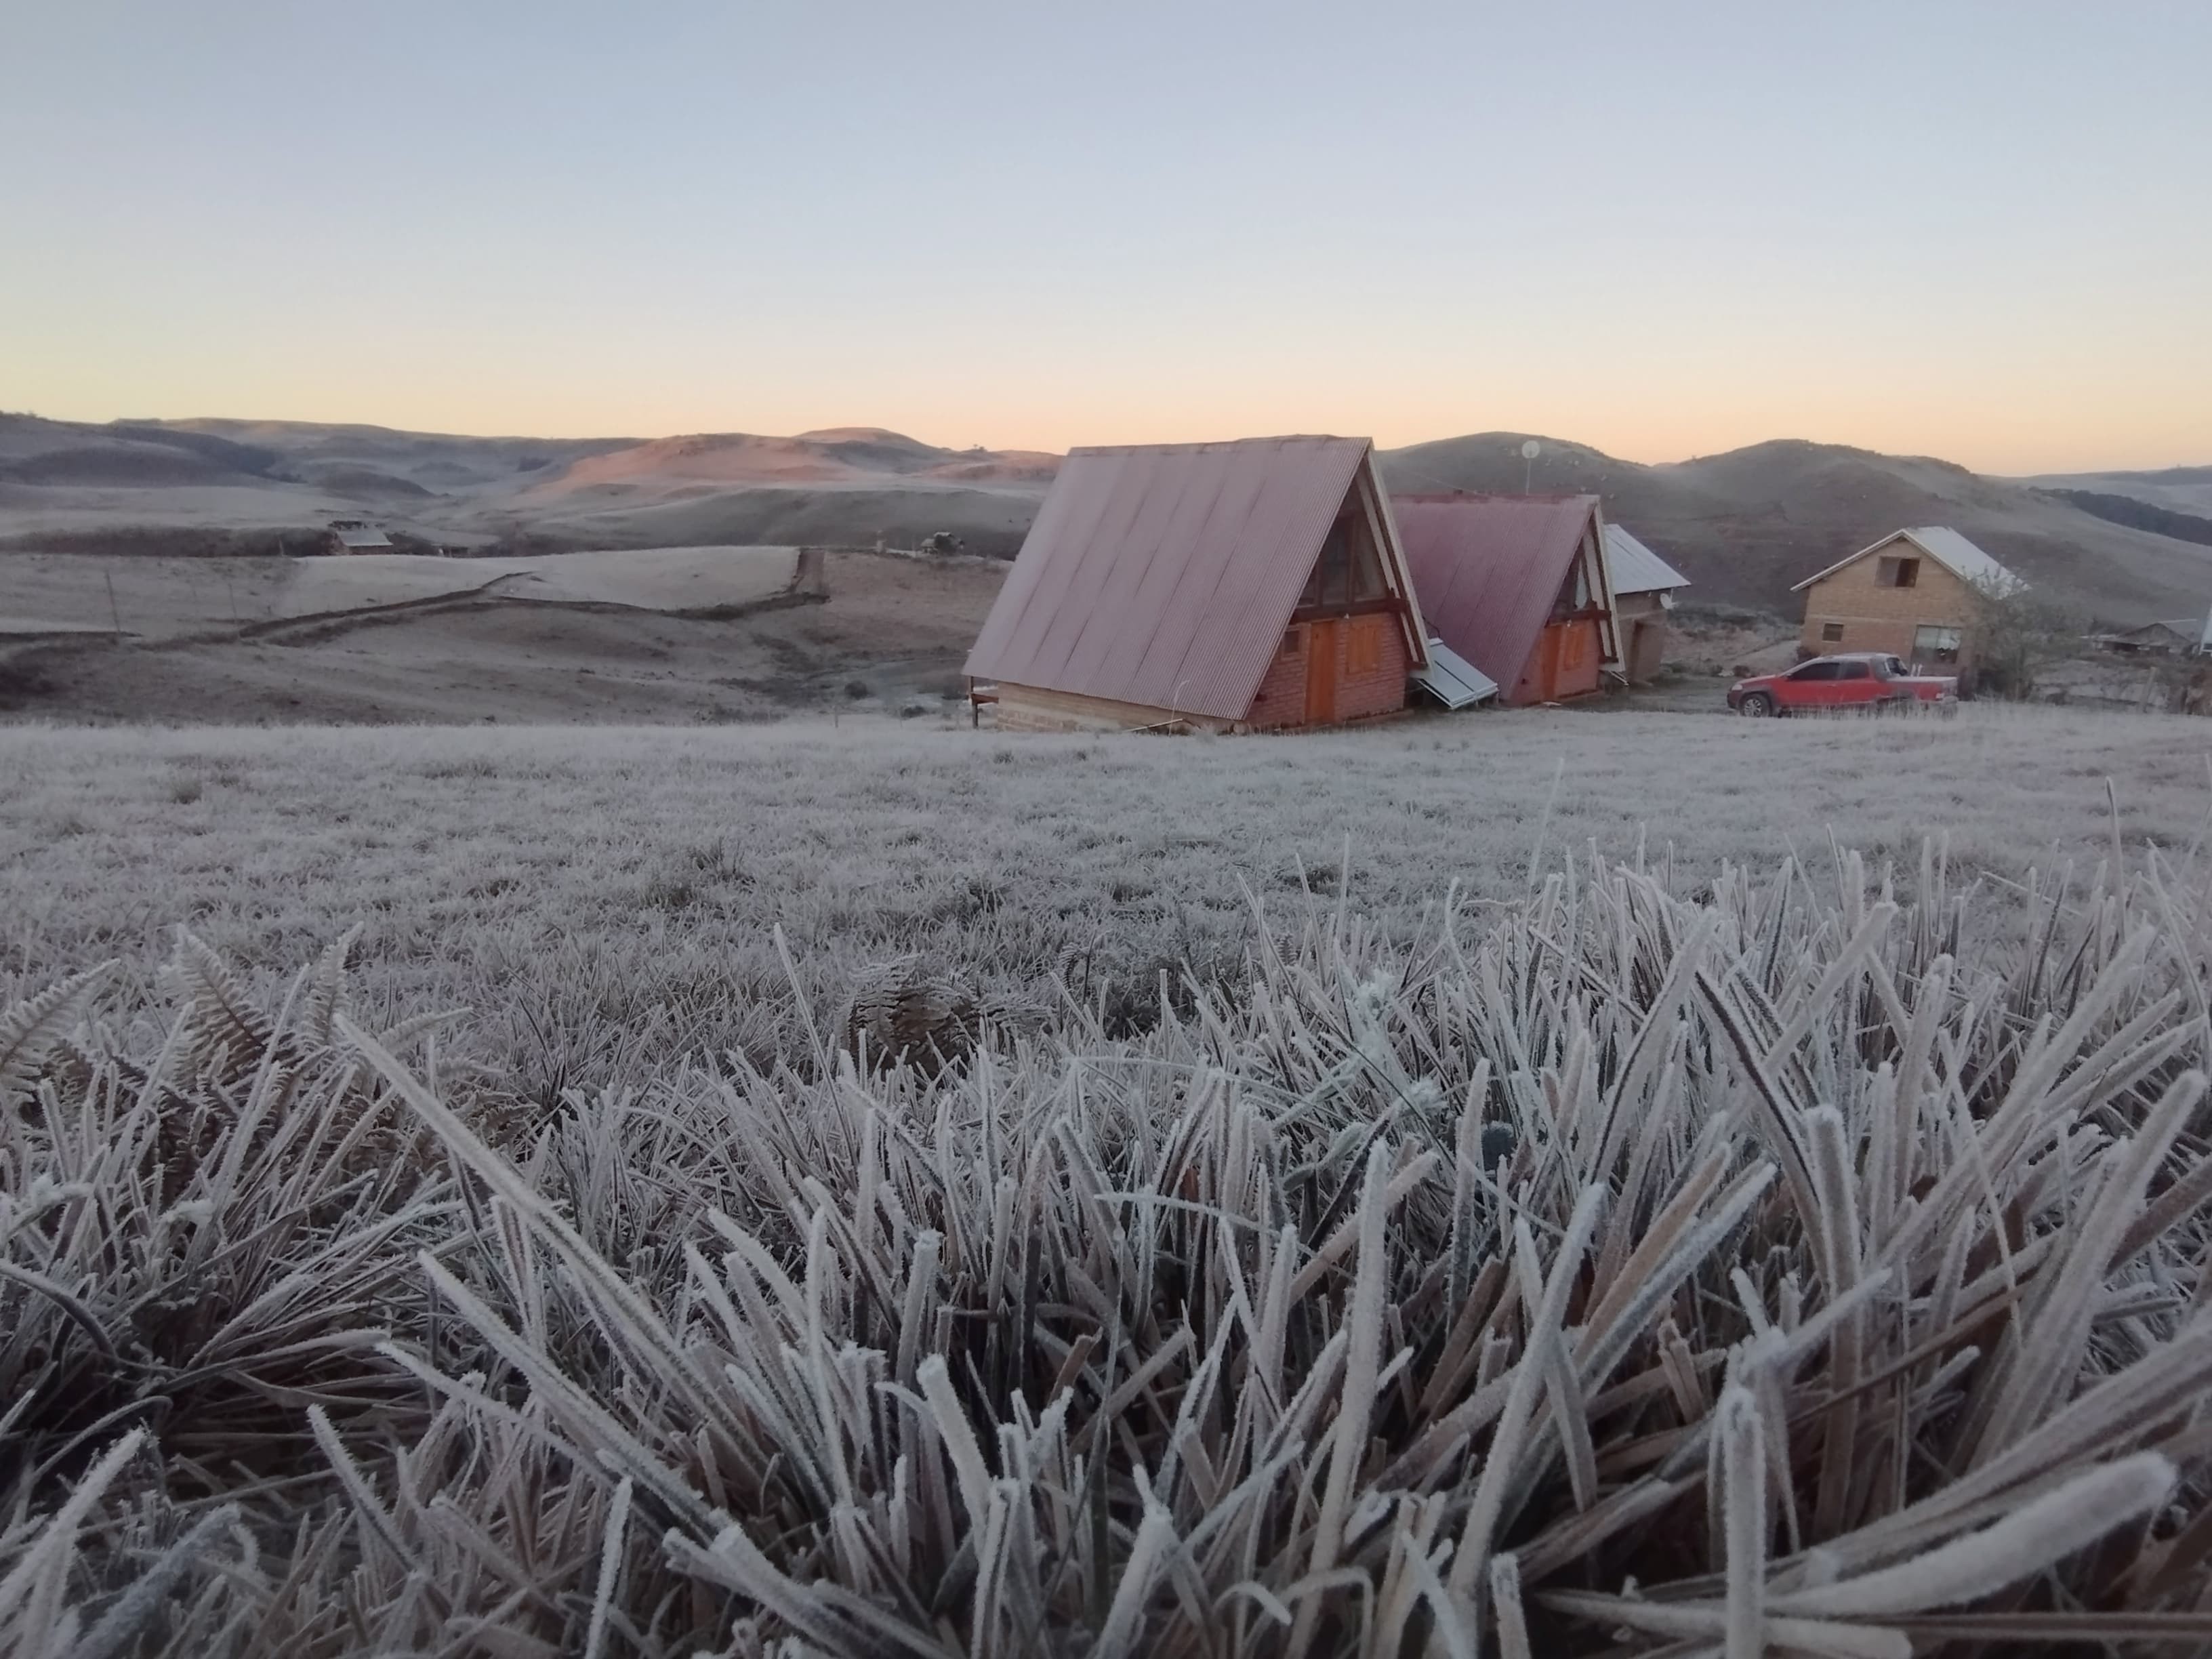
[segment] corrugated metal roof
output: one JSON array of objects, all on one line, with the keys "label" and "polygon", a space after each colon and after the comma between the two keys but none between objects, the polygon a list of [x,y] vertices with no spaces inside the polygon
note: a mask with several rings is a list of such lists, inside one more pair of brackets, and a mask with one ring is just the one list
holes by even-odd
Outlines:
[{"label": "corrugated metal roof", "polygon": [[1595,495],[1562,497],[1455,495],[1394,496],[1393,505],[1422,610],[1433,632],[1504,689],[1517,684],[1600,502]]},{"label": "corrugated metal roof", "polygon": [[1607,521],[1602,526],[1603,542],[1615,596],[1673,589],[1690,585],[1688,580],[1649,547],[1617,523]]},{"label": "corrugated metal roof", "polygon": [[1061,466],[965,665],[968,676],[1232,720],[1246,715],[1331,526],[1370,451],[1366,439],[1288,437],[1217,443],[1073,449]]},{"label": "corrugated metal roof", "polygon": [[1410,677],[1413,684],[1424,688],[1449,710],[1462,710],[1500,693],[1498,684],[1437,637],[1428,641],[1430,660],[1427,665],[1415,670]]},{"label": "corrugated metal roof", "polygon": [[1793,586],[1790,592],[1799,592],[1902,538],[1914,543],[1923,552],[1971,585],[1994,587],[2000,594],[2025,585],[2022,580],[1960,532],[1945,526],[1924,526],[1898,531],[1820,571]]}]

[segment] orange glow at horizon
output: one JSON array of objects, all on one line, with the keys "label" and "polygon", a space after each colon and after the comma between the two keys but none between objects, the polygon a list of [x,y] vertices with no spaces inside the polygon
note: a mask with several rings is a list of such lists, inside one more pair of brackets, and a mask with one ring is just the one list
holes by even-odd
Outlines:
[{"label": "orange glow at horizon", "polygon": [[[458,10],[405,0],[362,14],[217,0],[188,10],[119,0],[24,10],[0,59],[0,152],[39,161],[0,172],[0,407],[73,420],[223,416],[555,438],[878,425],[946,446],[1024,449],[1315,430],[1370,435],[1388,447],[1489,430],[1534,433],[1659,463],[1789,437],[1940,458],[1995,475],[2212,465],[2212,218],[2200,210],[2212,134],[2212,8],[1978,8],[1866,0],[1846,9],[1655,8],[1599,0],[1576,18],[1409,1],[1359,17],[1127,0],[1116,9],[745,7],[669,0],[647,29],[621,10],[485,0]],[[319,85],[334,60],[374,92],[373,118],[270,113],[270,88]]]}]

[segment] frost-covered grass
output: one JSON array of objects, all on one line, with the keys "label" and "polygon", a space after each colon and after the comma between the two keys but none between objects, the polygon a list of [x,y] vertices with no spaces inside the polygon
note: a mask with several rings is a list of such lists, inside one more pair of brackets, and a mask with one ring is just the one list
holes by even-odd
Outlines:
[{"label": "frost-covered grass", "polygon": [[[1944,1643],[2212,1644],[2212,1170],[2201,1073],[2211,1058],[2212,870],[2194,725],[1972,711],[1954,723],[1787,726],[1632,717],[1514,717],[1304,741],[1021,740],[948,732],[8,732],[5,941],[19,1006],[0,1018],[0,1652],[26,1655],[927,1655],[1905,1654]],[[839,1049],[835,1011],[863,964],[904,950],[1018,1012],[951,1066],[861,1072]],[[1829,834],[1909,855],[1893,870],[1828,848]]]},{"label": "frost-covered grass", "polygon": [[390,1030],[348,1004],[340,945],[264,1003],[187,936],[153,1007],[110,974],[64,981],[0,1029],[0,1651],[39,1659],[83,1654],[1085,1655],[1768,1653],[1899,1656],[1948,1643],[2154,1640],[2179,1653],[2212,1643],[2206,1012],[2212,873],[2186,854],[2026,900],[2017,948],[1966,953],[1980,896],[1925,865],[1910,903],[1850,854],[1820,872],[1727,872],[1692,902],[1653,872],[1577,864],[1521,904],[1384,931],[1326,905],[1127,1039],[1071,1006],[940,1073],[856,1073],[787,999],[801,1040],[769,1061],[665,1067],[532,1118],[445,1065],[439,1029]]},{"label": "frost-covered grass", "polygon": [[[0,730],[0,995],[21,994],[88,961],[118,955],[142,988],[185,922],[264,990],[358,921],[357,997],[382,1019],[453,1006],[474,1009],[454,1055],[499,1064],[523,1095],[546,1099],[696,1049],[743,1048],[765,1064],[796,1036],[781,1015],[788,979],[770,939],[781,925],[810,994],[834,1006],[859,963],[908,951],[990,992],[1032,993],[1055,972],[1088,1003],[1104,997],[1114,1030],[1150,1017],[1160,969],[1234,972],[1254,934],[1255,907],[1279,926],[1342,900],[1393,939],[1411,939],[1451,889],[1472,912],[1524,897],[1536,872],[1594,847],[1607,859],[1645,858],[1677,895],[1692,896],[1723,866],[1826,862],[1830,838],[1915,874],[1923,841],[1941,838],[1954,871],[2015,884],[2074,862],[2084,878],[2112,844],[2186,846],[2212,805],[2204,723],[1973,708],[1953,720],[1763,723],[1654,714],[1521,714],[1431,719],[1356,734],[1260,740],[1011,738],[918,722],[702,729]],[[2016,924],[2013,889],[1996,884],[1978,898],[1978,921]]]}]

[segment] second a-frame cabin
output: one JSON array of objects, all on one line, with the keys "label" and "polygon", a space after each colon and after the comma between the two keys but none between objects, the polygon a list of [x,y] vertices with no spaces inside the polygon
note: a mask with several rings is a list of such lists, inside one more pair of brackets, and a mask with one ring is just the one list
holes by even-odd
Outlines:
[{"label": "second a-frame cabin", "polygon": [[1597,495],[1522,496],[1451,494],[1397,495],[1392,502],[1422,608],[1437,638],[1497,683],[1510,706],[1559,702],[1595,692],[1605,665],[1620,659],[1615,608],[1603,543],[1604,524]]},{"label": "second a-frame cabin", "polygon": [[1224,731],[1326,726],[1391,713],[1405,706],[1409,674],[1428,665],[1427,638],[1387,497],[1377,485],[1367,439],[1287,437],[1200,444],[1078,448],[1066,457],[965,665],[973,693],[995,701],[1002,729],[1061,730],[1186,725]]}]

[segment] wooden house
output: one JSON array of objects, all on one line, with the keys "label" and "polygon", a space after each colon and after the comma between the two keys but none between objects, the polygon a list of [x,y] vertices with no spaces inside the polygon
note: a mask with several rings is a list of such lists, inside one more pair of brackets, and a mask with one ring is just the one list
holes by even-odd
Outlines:
[{"label": "wooden house", "polygon": [[1392,500],[1420,606],[1437,637],[1498,684],[1508,705],[1566,701],[1598,690],[1604,665],[1620,656],[1599,497],[1589,495],[1401,495]]},{"label": "wooden house", "polygon": [[965,665],[973,696],[994,699],[1002,729],[1140,728],[1176,724],[1230,731],[1324,726],[1395,712],[1406,704],[1408,675],[1427,665],[1427,638],[1386,496],[1376,483],[1371,446],[1365,439],[1287,437],[1231,442],[1074,449],[1061,466]]},{"label": "wooden house", "polygon": [[384,532],[364,521],[343,520],[332,521],[326,530],[325,539],[325,552],[331,555],[348,556],[362,553],[380,553],[393,551],[393,545]]},{"label": "wooden house", "polygon": [[2108,632],[2096,636],[2096,643],[2115,654],[2135,656],[2172,656],[2197,653],[2206,630],[2196,619],[2183,618],[2151,622],[2130,629]]},{"label": "wooden house", "polygon": [[1674,592],[1689,585],[1687,580],[1622,526],[1608,521],[1602,525],[1602,539],[1613,599],[1613,615],[1622,674],[1631,684],[1645,684],[1656,676],[1663,664],[1669,641],[1668,616],[1674,605]]},{"label": "wooden house", "polygon": [[1936,671],[1966,670],[1972,664],[1972,629],[1983,592],[2010,592],[2021,580],[1954,529],[1933,526],[1900,530],[1798,582],[1791,591],[1806,595],[1800,646],[1807,655],[1866,652],[1887,653]]}]

